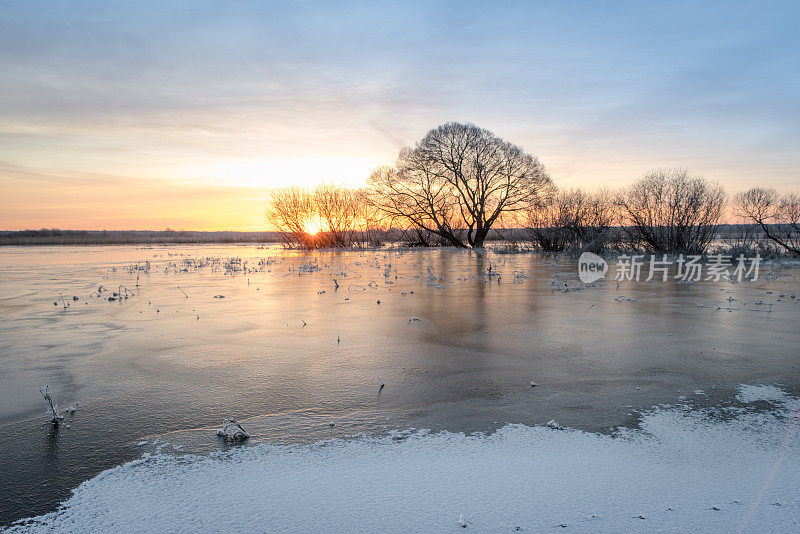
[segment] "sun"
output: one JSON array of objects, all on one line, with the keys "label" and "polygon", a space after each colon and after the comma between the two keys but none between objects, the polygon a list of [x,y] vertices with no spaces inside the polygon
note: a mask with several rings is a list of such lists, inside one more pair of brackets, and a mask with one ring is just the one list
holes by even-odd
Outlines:
[{"label": "sun", "polygon": [[304,230],[310,235],[315,235],[324,230],[325,228],[325,223],[320,217],[314,217],[307,220],[303,225]]}]

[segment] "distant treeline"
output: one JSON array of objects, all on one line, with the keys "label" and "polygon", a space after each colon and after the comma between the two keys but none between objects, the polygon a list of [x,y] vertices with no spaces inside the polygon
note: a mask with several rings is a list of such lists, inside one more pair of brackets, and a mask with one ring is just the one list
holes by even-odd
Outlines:
[{"label": "distant treeline", "polygon": [[[283,235],[279,232],[195,231],[110,231],[42,229],[40,230],[0,231],[0,246],[71,245],[163,244],[259,243],[286,243]],[[713,240],[726,248],[736,248],[742,246],[742,235],[747,236],[749,244],[759,243],[764,247],[769,242],[761,227],[755,224],[720,224],[716,229]],[[489,242],[515,244],[536,242],[529,228],[506,228],[491,230],[486,237]],[[389,244],[403,246],[420,246],[418,236],[405,230],[390,229],[383,232],[381,240],[370,245],[377,246]],[[621,226],[608,228],[611,234],[621,239],[625,232]],[[433,241],[422,245],[427,246],[438,244]],[[776,252],[765,249],[761,249],[768,254]]]},{"label": "distant treeline", "polygon": [[[70,245],[108,245],[131,244],[201,244],[224,243],[286,243],[283,234],[279,232],[201,231],[177,231],[171,230],[151,231],[81,230],[42,229],[38,230],[0,231],[0,246]],[[404,240],[405,232],[398,229],[389,229],[382,233],[383,240],[373,244],[377,246],[394,243],[407,244]],[[493,230],[487,238],[491,241],[503,241],[509,238],[518,239],[522,230],[512,229],[500,232]]]},{"label": "distant treeline", "polygon": [[126,244],[175,244],[228,243],[272,243],[281,241],[281,235],[276,232],[194,231],[176,231],[170,230],[156,231],[77,230],[39,229],[41,230],[0,231],[0,246],[49,245],[103,245]]}]

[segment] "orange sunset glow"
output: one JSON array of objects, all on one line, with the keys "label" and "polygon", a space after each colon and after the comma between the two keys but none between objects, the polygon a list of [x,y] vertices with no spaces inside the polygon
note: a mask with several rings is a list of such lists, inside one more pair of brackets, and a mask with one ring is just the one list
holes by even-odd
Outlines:
[{"label": "orange sunset glow", "polygon": [[[334,10],[324,15],[303,6],[284,6],[250,17],[234,9],[201,14],[176,26],[167,14],[130,6],[121,11],[101,4],[79,7],[51,6],[45,16],[18,3],[5,8],[0,33],[0,230],[33,228],[110,229],[268,230],[263,213],[272,187],[329,183],[361,187],[374,167],[393,163],[402,147],[412,145],[431,127],[454,119],[479,124],[540,158],[559,187],[617,188],[628,184],[656,166],[683,167],[723,184],[733,194],[758,181],[786,192],[797,182],[796,101],[778,89],[796,85],[796,69],[779,68],[784,46],[739,50],[740,28],[732,21],[716,27],[714,35],[664,23],[670,47],[651,30],[630,34],[634,12],[605,23],[596,8],[559,12],[543,8],[533,19],[546,22],[534,33],[523,31],[528,15],[523,8],[471,17],[466,26],[496,16],[495,23],[478,31],[438,31],[436,8],[387,14],[385,8]],[[764,15],[747,26],[755,32],[782,24]],[[697,25],[718,24],[716,13],[696,12]],[[327,20],[362,21],[345,33]],[[601,28],[604,39],[589,40]],[[436,34],[432,49],[423,43]]]}]

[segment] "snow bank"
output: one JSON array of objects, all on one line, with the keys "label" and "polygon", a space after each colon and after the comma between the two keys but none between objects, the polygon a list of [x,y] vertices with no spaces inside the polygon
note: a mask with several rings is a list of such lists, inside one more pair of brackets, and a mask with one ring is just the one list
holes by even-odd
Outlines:
[{"label": "snow bank", "polygon": [[[204,457],[150,456],[103,473],[80,486],[59,511],[18,524],[12,531],[83,532],[113,531],[136,532],[254,531],[283,532],[500,532],[552,530],[564,524],[570,532],[664,532],[736,531],[747,520],[745,532],[796,532],[800,526],[800,446],[787,437],[795,422],[799,401],[783,396],[772,414],[730,410],[725,417],[718,417],[720,411],[691,411],[686,407],[659,408],[643,416],[641,430],[622,430],[612,437],[578,431],[509,425],[488,437],[441,433],[329,442],[310,446],[255,446]],[[758,392],[749,388],[740,392],[752,399]],[[773,397],[775,392],[761,389],[760,394]]]}]

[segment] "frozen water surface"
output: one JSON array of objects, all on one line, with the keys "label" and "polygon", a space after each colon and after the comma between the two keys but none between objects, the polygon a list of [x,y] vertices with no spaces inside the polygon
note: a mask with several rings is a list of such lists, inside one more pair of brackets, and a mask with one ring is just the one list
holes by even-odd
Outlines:
[{"label": "frozen water surface", "polygon": [[[549,528],[617,510],[620,517],[602,519],[596,529],[646,529],[636,521],[667,521],[669,506],[680,511],[679,531],[737,527],[771,468],[792,420],[790,405],[798,390],[799,269],[766,266],[758,283],[611,283],[579,291],[559,292],[553,276],[575,286],[575,260],[448,250],[302,253],[248,246],[42,247],[0,249],[0,448],[0,520],[4,523],[54,510],[82,481],[147,453],[163,453],[107,473],[81,487],[61,514],[38,525],[87,530],[124,524],[128,513],[107,503],[153,494],[127,510],[156,518],[159,526],[193,528],[186,513],[206,517],[189,506],[181,514],[170,508],[179,496],[149,491],[167,477],[227,502],[201,483],[228,472],[274,477],[276,484],[234,485],[243,507],[254,498],[273,503],[242,519],[302,530],[335,530],[343,522],[392,531],[457,529],[461,513],[469,528],[492,530]],[[797,523],[798,497],[781,493],[798,473],[796,446],[789,445],[769,491],[777,491],[756,509],[747,529]],[[341,481],[341,473],[358,481],[362,508],[340,496],[331,501],[341,508],[288,514],[281,506],[297,496],[278,493],[282,483],[313,501]],[[252,437],[248,446],[227,445],[214,433],[229,416],[241,421]],[[47,423],[40,388],[47,383],[58,405],[77,407],[57,429]],[[428,507],[398,478],[404,469],[435,497]],[[283,448],[263,443],[306,444],[363,433],[374,437],[309,448]],[[504,489],[475,482],[488,473],[507,480],[516,461],[525,468]],[[663,510],[638,495],[663,481]],[[392,440],[391,432],[410,428],[450,431]],[[600,487],[635,488],[614,507]],[[179,453],[204,453],[233,448],[228,457],[176,459]],[[613,465],[628,458],[630,474],[612,481]],[[540,426],[553,419],[570,431],[504,425],[511,423]],[[610,427],[638,427],[645,431],[609,438]],[[135,294],[126,300],[106,300],[122,284]],[[640,412],[657,404],[692,403],[651,412],[640,421]],[[485,438],[451,433],[501,429]],[[692,491],[709,496],[689,511]],[[640,472],[654,456],[660,459],[649,474]],[[500,495],[505,507],[492,506],[488,495]],[[91,519],[87,519],[98,506],[109,512]],[[577,475],[598,472],[595,483]],[[109,291],[90,297],[102,285]],[[676,432],[687,439],[666,439]]]},{"label": "frozen water surface", "polygon": [[544,531],[566,529],[581,532],[796,532],[800,519],[797,489],[800,478],[800,446],[787,438],[786,430],[797,424],[798,401],[779,402],[773,414],[734,412],[724,421],[702,410],[661,409],[643,415],[642,429],[622,430],[612,437],[572,430],[509,425],[488,436],[421,432],[401,437],[329,442],[311,446],[281,447],[265,445],[202,457],[150,456],[104,473],[81,486],[59,511],[19,525],[21,532],[166,531],[170,532],[229,531],[233,521],[237,531],[314,532],[457,532],[459,526],[480,532]]}]

